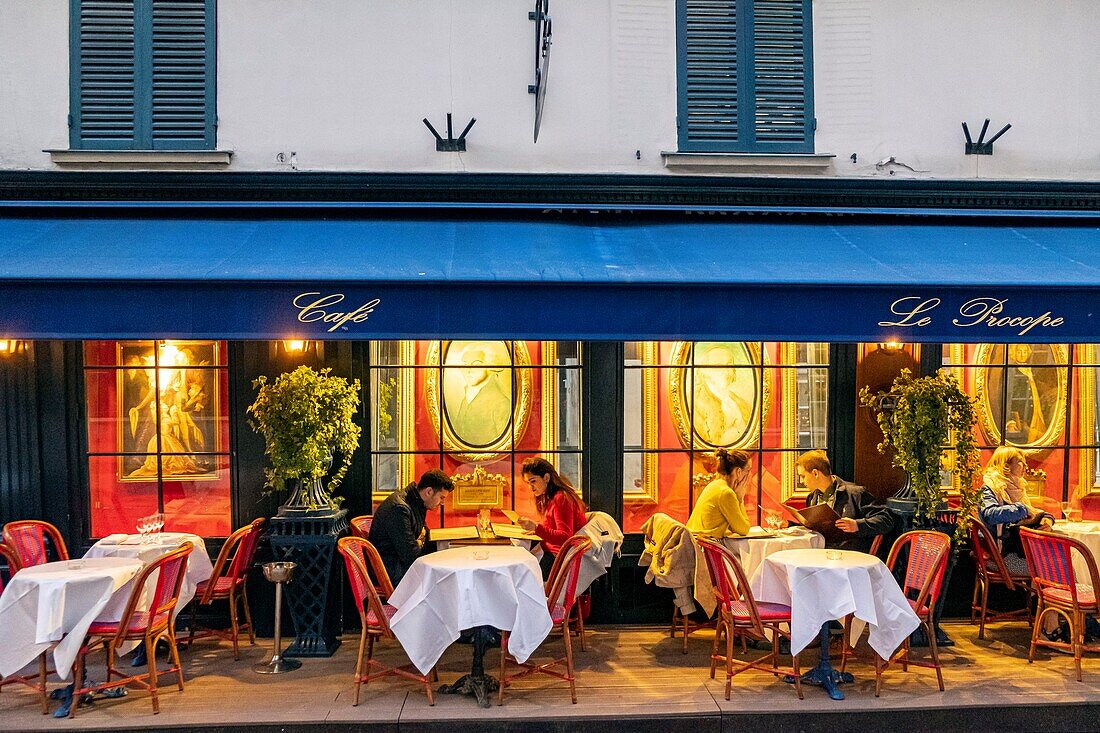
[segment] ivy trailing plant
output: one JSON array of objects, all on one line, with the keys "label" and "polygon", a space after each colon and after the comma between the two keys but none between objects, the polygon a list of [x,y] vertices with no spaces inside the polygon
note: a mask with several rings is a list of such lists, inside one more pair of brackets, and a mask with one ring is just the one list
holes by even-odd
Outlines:
[{"label": "ivy trailing plant", "polygon": [[970,517],[977,505],[981,490],[973,482],[980,469],[979,453],[973,431],[977,418],[974,400],[963,392],[954,376],[945,372],[932,376],[916,378],[905,368],[894,381],[889,392],[872,392],[866,387],[859,392],[860,403],[872,409],[885,438],[877,447],[881,453],[893,452],[892,462],[909,476],[917,505],[916,516],[930,524],[935,520],[935,513],[945,500],[946,491],[941,481],[941,469],[945,464],[945,450],[954,453],[948,464],[959,481],[961,500],[954,541],[956,549],[967,535]]},{"label": "ivy trailing plant", "polygon": [[282,374],[269,384],[265,376],[254,379],[253,387],[259,389],[255,401],[247,410],[251,427],[264,437],[270,468],[265,468],[266,484],[272,491],[283,491],[288,480],[297,479],[300,486],[309,483],[319,487],[320,480],[331,468],[334,455],[340,459],[325,489],[311,495],[307,503],[309,509],[338,508],[340,500],[332,495],[345,476],[359,441],[361,429],[354,419],[360,404],[360,382],[330,375],[328,368],[317,371],[307,366],[300,366],[292,372]]}]

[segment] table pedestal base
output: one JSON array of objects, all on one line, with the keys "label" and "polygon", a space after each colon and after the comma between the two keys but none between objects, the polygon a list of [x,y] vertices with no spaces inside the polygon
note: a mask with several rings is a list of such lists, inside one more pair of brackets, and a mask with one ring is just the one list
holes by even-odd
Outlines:
[{"label": "table pedestal base", "polygon": [[[842,700],[846,697],[837,685],[841,684],[854,682],[853,674],[836,670],[831,664],[829,656],[829,645],[830,639],[829,624],[825,623],[822,627],[819,637],[821,645],[821,654],[819,664],[801,676],[801,683],[823,687],[832,700]],[[791,684],[795,681],[793,675],[785,675],[784,681]]]},{"label": "table pedestal base", "polygon": [[473,695],[481,708],[489,708],[491,704],[490,696],[499,689],[499,681],[490,675],[485,674],[483,662],[487,648],[500,644],[500,632],[489,626],[479,626],[468,631],[473,645],[473,661],[471,673],[462,677],[454,683],[441,685],[437,691],[442,694],[458,694]]}]

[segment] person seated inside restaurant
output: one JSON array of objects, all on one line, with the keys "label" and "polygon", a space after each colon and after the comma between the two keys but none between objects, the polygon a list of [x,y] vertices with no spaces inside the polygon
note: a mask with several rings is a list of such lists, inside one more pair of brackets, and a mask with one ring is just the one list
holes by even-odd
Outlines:
[{"label": "person seated inside restaurant", "polygon": [[847,549],[868,552],[876,536],[889,533],[895,525],[894,515],[883,505],[875,502],[874,498],[864,487],[844,480],[832,474],[830,462],[824,450],[811,450],[800,455],[797,461],[797,471],[800,481],[809,491],[806,507],[828,504],[840,516],[835,522],[836,528],[842,533],[826,540],[826,547],[833,549]]},{"label": "person seated inside restaurant", "polygon": [[1035,508],[1027,496],[1027,483],[1023,476],[1027,469],[1025,456],[1021,450],[1012,446],[1000,446],[994,452],[983,473],[982,495],[979,515],[982,521],[998,541],[1007,569],[1014,574],[1027,574],[1028,570],[1019,535],[1019,527],[1024,526],[1046,530],[1050,529],[1054,522],[1052,515]]},{"label": "person seated inside restaurant", "polygon": [[530,457],[522,463],[522,476],[534,495],[541,521],[537,522],[527,517],[518,517],[517,524],[538,536],[543,551],[540,561],[543,577],[547,579],[555,558],[563,543],[586,524],[586,507],[577,489],[546,459],[539,457]]},{"label": "person seated inside restaurant", "polygon": [[747,535],[751,526],[743,503],[751,479],[750,458],[744,451],[719,448],[714,455],[715,472],[716,476],[701,492],[686,524],[687,529],[694,534],[701,534],[709,537],[720,538],[731,535]]},{"label": "person seated inside restaurant", "polygon": [[392,583],[397,586],[415,560],[425,551],[430,535],[426,522],[427,511],[437,509],[454,488],[454,482],[441,470],[433,469],[424,473],[418,481],[396,490],[379,505],[375,512],[368,539],[377,549]]}]

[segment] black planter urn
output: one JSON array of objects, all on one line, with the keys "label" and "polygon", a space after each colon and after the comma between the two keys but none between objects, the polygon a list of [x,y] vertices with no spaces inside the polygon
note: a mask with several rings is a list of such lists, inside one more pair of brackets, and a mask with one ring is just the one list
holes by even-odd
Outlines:
[{"label": "black planter urn", "polygon": [[340,645],[340,618],[339,577],[340,565],[337,561],[336,542],[348,531],[347,510],[310,511],[308,515],[288,512],[270,520],[269,539],[275,560],[297,563],[294,581],[286,586],[287,599],[296,634],[295,639],[283,653],[289,657],[330,657]]}]

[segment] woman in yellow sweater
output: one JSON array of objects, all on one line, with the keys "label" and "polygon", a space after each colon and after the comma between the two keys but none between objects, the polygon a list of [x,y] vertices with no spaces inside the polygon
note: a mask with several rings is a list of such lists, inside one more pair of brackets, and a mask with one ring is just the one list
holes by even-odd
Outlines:
[{"label": "woman in yellow sweater", "polygon": [[751,476],[749,455],[743,451],[720,448],[715,452],[716,478],[706,486],[698,498],[686,526],[690,532],[718,538],[732,534],[745,536],[751,526],[744,507],[744,498]]}]

